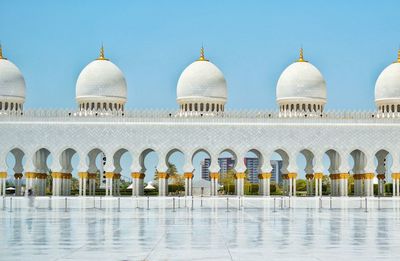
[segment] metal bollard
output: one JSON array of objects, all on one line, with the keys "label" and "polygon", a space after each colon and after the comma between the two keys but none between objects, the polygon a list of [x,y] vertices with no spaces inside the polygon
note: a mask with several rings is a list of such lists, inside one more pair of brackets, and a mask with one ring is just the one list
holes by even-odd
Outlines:
[{"label": "metal bollard", "polygon": [[191,203],[192,201],[191,208],[193,211],[194,207],[194,200],[192,195],[192,198]]},{"label": "metal bollard", "polygon": [[281,209],[283,209],[283,197],[281,197]]},{"label": "metal bollard", "polygon": [[67,198],[65,198],[65,212],[67,212]]},{"label": "metal bollard", "polygon": [[96,207],[95,202],[96,204],[95,200],[95,197],[93,197],[93,206],[94,210]]},{"label": "metal bollard", "polygon": [[149,197],[147,197],[147,210],[149,210]]},{"label": "metal bollard", "polygon": [[322,209],[322,197],[320,197],[319,200],[319,208]]},{"label": "metal bollard", "polygon": [[178,208],[180,208],[180,196],[178,196]]},{"label": "metal bollard", "polygon": [[238,199],[238,209],[239,211],[241,206],[240,201],[240,196]]},{"label": "metal bollard", "polygon": [[276,212],[276,198],[274,198],[273,212]]},{"label": "metal bollard", "polygon": [[10,197],[10,212],[12,212],[12,197]]},{"label": "metal bollard", "polygon": [[102,207],[102,198],[100,195],[99,204],[99,208],[101,211]]},{"label": "metal bollard", "polygon": [[5,196],[3,196],[3,210],[5,210],[6,209],[6,205]]},{"label": "metal bollard", "polygon": [[51,210],[51,197],[49,197],[49,200],[48,209]]},{"label": "metal bollard", "polygon": [[291,197],[289,194],[288,203],[288,207],[290,210],[291,204]]},{"label": "metal bollard", "polygon": [[229,212],[229,198],[227,197],[226,211],[227,212]]},{"label": "metal bollard", "polygon": [[118,212],[120,212],[120,198],[118,198]]},{"label": "metal bollard", "polygon": [[362,207],[362,197],[360,195],[360,210]]},{"label": "metal bollard", "polygon": [[175,198],[173,196],[173,212],[175,212]]},{"label": "metal bollard", "polygon": [[203,207],[203,195],[201,195],[201,207]]},{"label": "metal bollard", "polygon": [[330,196],[330,209],[332,209],[332,196]]},{"label": "metal bollard", "polygon": [[368,212],[368,199],[369,198],[365,197],[365,212]]}]

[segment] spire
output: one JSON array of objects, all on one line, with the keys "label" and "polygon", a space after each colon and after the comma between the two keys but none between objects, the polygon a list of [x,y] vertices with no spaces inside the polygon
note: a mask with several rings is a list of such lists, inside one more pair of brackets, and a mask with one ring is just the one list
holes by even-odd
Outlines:
[{"label": "spire", "polygon": [[105,59],[104,52],[104,48],[102,43],[100,50],[100,54],[98,58],[96,59],[99,60],[110,60],[106,58]]},{"label": "spire", "polygon": [[301,46],[300,50],[299,59],[298,58],[297,62],[308,62],[304,60],[303,52],[303,48]]},{"label": "spire", "polygon": [[199,61],[209,61],[206,59],[205,58],[203,45],[200,50],[200,56],[198,60]]},{"label": "spire", "polygon": [[[399,46],[398,52],[397,63],[400,63],[400,48]],[[1,54],[0,53],[0,55],[1,55]]]},{"label": "spire", "polygon": [[1,42],[0,44],[0,59],[5,59],[7,58],[3,57],[2,48]]}]

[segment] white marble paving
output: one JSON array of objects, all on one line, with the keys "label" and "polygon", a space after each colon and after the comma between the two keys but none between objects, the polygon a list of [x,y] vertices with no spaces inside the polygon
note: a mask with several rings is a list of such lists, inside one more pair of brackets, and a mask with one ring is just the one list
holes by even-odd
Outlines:
[{"label": "white marble paving", "polygon": [[92,208],[84,209],[72,208],[65,211],[61,208],[11,208],[0,209],[0,260],[189,260],[366,260],[400,260],[400,212],[397,208],[379,209],[350,208],[346,209],[278,208],[275,213],[272,208],[236,208],[232,206],[228,212],[223,208],[196,207],[194,209],[181,207],[174,210],[170,208],[121,208],[119,212],[114,208]]}]

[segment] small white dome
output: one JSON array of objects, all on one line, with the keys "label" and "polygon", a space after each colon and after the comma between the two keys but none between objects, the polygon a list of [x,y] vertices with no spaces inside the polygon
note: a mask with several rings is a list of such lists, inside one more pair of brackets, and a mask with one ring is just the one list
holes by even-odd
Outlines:
[{"label": "small white dome", "polygon": [[121,70],[113,63],[103,57],[102,59],[98,59],[90,63],[81,71],[76,84],[76,98],[78,102],[106,102],[125,103],[127,98],[127,86],[125,78]]},{"label": "small white dome", "polygon": [[25,101],[25,81],[23,76],[19,69],[11,62],[4,58],[0,58],[0,101],[9,101],[13,102],[22,103]]},{"label": "small white dome", "polygon": [[223,73],[212,63],[206,60],[200,60],[192,63],[183,71],[178,81],[177,88],[177,99],[178,103],[181,101],[208,101],[213,102],[213,101],[225,103],[227,99],[227,85]]},{"label": "small white dome", "polygon": [[285,69],[278,80],[276,94],[278,103],[283,102],[317,102],[322,104],[326,103],[327,96],[326,83],[322,75],[318,69],[309,62],[299,61],[292,64]]},{"label": "small white dome", "polygon": [[375,89],[375,101],[377,105],[388,104],[394,104],[400,103],[400,61],[395,63],[391,64],[385,68],[379,76],[376,82]]}]

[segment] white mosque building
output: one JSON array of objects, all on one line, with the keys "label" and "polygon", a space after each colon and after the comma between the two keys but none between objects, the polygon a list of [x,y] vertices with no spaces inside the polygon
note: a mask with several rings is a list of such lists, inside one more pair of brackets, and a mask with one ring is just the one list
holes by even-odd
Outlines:
[{"label": "white mosque building", "polygon": [[[177,83],[177,101],[179,109],[172,111],[125,111],[127,99],[127,83],[121,70],[105,56],[102,47],[100,57],[88,64],[79,75],[76,85],[77,110],[24,110],[25,93],[26,89],[24,77],[18,68],[3,56],[0,48],[0,193],[4,196],[6,180],[15,178],[16,195],[21,195],[21,183],[38,196],[45,195],[47,177],[51,175],[53,196],[71,195],[72,157],[76,154],[80,157],[76,170],[79,177],[79,192],[81,196],[94,195],[100,167],[95,162],[99,154],[105,158],[102,168],[105,172],[107,196],[118,195],[121,166],[121,155],[129,152],[133,159],[130,169],[133,185],[132,196],[143,196],[144,160],[147,154],[154,151],[158,156],[157,174],[159,179],[159,196],[168,195],[168,160],[172,153],[180,151],[184,156],[185,195],[192,195],[193,159],[196,153],[205,152],[211,160],[210,173],[210,196],[218,196],[219,178],[218,156],[225,151],[231,153],[235,159],[236,195],[244,195],[245,166],[244,159],[246,153],[253,152],[259,158],[259,194],[265,196],[270,196],[271,154],[278,153],[284,162],[281,169],[285,194],[295,196],[299,168],[296,161],[298,155],[303,154],[306,160],[305,170],[309,195],[321,196],[323,176],[329,176],[332,196],[348,196],[349,177],[354,178],[354,196],[374,196],[373,181],[377,177],[379,184],[378,195],[383,195],[385,182],[391,174],[394,196],[399,196],[400,160],[400,50],[396,61],[383,70],[376,82],[375,90],[376,112],[326,112],[327,88],[323,75],[314,65],[304,59],[302,49],[299,59],[287,67],[280,76],[276,88],[278,111],[238,112],[225,111],[228,95],[227,83],[221,70],[206,58],[202,49],[200,58],[184,69]],[[15,159],[12,173],[8,173],[7,158],[11,154]],[[328,171],[324,172],[323,159],[326,154],[330,161]],[[391,167],[386,163],[389,156],[392,160]],[[349,156],[355,164],[349,164]],[[53,160],[48,163],[49,154]]]}]

